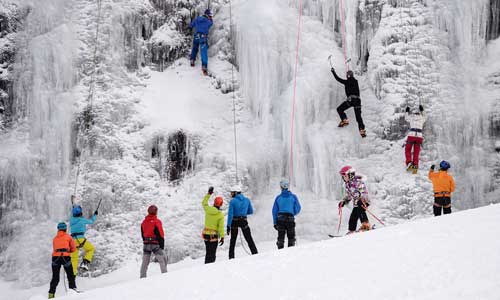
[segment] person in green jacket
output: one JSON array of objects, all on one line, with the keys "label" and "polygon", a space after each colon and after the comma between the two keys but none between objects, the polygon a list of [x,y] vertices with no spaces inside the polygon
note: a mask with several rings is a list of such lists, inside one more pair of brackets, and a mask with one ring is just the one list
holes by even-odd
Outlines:
[{"label": "person in green jacket", "polygon": [[202,205],[205,212],[205,228],[203,229],[202,236],[204,240],[206,248],[205,263],[206,264],[215,262],[216,258],[216,251],[218,245],[222,246],[224,243],[224,216],[220,209],[223,204],[223,199],[221,196],[217,196],[214,200],[213,206],[208,206],[208,201],[213,193],[214,189],[213,187],[209,187],[207,195],[203,198]]}]

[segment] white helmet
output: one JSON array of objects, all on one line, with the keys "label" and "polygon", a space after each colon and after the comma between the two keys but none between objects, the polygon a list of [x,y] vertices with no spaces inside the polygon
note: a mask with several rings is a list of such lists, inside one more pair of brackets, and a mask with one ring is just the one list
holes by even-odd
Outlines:
[{"label": "white helmet", "polygon": [[242,191],[241,185],[239,184],[235,184],[232,186],[231,187],[229,191],[232,192],[237,192],[237,193]]}]

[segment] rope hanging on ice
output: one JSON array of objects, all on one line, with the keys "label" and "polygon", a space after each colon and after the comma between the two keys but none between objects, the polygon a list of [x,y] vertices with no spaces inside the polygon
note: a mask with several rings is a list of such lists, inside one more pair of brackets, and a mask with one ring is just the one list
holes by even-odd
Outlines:
[{"label": "rope hanging on ice", "polygon": [[292,183],[293,173],[293,154],[294,132],[295,109],[296,95],[297,80],[298,62],[299,56],[300,36],[301,28],[302,6],[302,0],[299,0],[298,13],[297,37],[296,42],[295,68],[294,69],[294,81],[293,90],[292,107],[291,116],[290,143],[289,166],[289,182]]},{"label": "rope hanging on ice", "polygon": [[[234,73],[234,62],[232,62],[231,65],[231,78],[232,94],[233,116],[233,125],[234,145],[234,149],[235,169],[235,183],[239,182],[238,172],[237,139],[236,116],[235,92]],[[229,1],[230,23],[230,31],[229,38],[231,44],[232,42],[233,29],[232,14],[232,3],[233,2]]]}]

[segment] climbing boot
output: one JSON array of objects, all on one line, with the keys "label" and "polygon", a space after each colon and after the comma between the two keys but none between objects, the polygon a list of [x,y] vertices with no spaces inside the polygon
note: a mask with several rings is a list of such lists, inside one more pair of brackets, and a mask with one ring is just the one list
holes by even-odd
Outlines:
[{"label": "climbing boot", "polygon": [[208,76],[208,72],[207,67],[202,67],[202,71],[203,75]]},{"label": "climbing boot", "polygon": [[195,66],[195,61],[194,60],[190,60],[190,66],[193,67]]},{"label": "climbing boot", "polygon": [[347,119],[342,120],[339,124],[338,127],[344,127],[348,125],[349,125],[349,120]]},{"label": "climbing boot", "polygon": [[80,265],[80,269],[84,271],[88,271],[89,269],[90,261],[86,260],[88,259],[83,259],[82,263]]},{"label": "climbing boot", "polygon": [[360,134],[362,138],[365,138],[366,136],[366,130],[364,129],[360,129]]},{"label": "climbing boot", "polygon": [[413,170],[413,163],[411,162],[410,161],[407,165],[407,169],[406,169],[408,172],[412,172]]},{"label": "climbing boot", "polygon": [[363,222],[359,230],[360,231],[369,231],[371,228],[370,224],[367,222]]},{"label": "climbing boot", "polygon": [[413,165],[412,169],[412,173],[415,174],[417,174],[418,170],[418,166],[414,165]]},{"label": "climbing boot", "polygon": [[48,293],[48,299],[52,299],[55,298],[55,294],[53,293]]}]

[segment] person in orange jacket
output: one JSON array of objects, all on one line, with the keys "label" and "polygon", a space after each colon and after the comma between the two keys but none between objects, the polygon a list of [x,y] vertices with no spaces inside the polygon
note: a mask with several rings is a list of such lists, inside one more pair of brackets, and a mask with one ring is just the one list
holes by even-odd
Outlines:
[{"label": "person in orange jacket", "polygon": [[429,179],[432,181],[434,190],[434,196],[435,198],[433,208],[435,216],[440,216],[442,212],[445,214],[451,214],[451,194],[455,189],[455,184],[454,180],[452,176],[448,174],[447,170],[450,168],[450,164],[446,161],[440,161],[440,168],[439,172],[434,172],[435,165],[432,165],[428,175]]},{"label": "person in orange jacket", "polygon": [[53,240],[52,267],[52,279],[51,279],[48,297],[50,299],[55,297],[56,289],[60,279],[60,270],[62,266],[66,273],[68,280],[69,288],[74,290],[78,292],[75,281],[75,277],[70,257],[71,253],[76,251],[76,245],[72,237],[66,233],[67,227],[66,222],[60,222],[57,226],[58,231],[56,236]]}]

